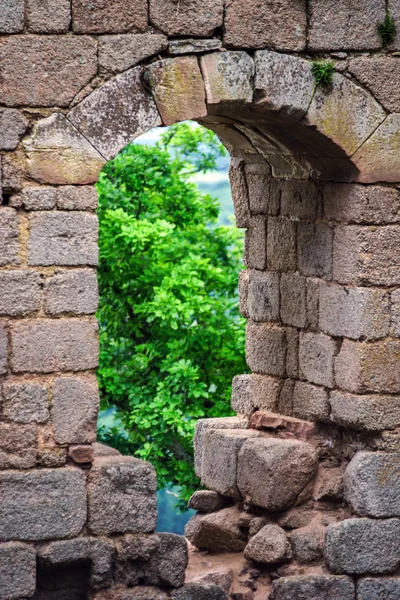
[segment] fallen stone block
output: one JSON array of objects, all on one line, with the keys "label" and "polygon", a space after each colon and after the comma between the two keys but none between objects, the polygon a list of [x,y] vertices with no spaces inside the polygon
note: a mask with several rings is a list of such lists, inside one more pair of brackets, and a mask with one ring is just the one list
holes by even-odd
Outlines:
[{"label": "fallen stone block", "polygon": [[190,520],[185,529],[185,535],[190,542],[200,550],[207,550],[215,552],[241,552],[245,547],[248,541],[239,526],[240,511],[235,507],[224,509],[215,513],[206,515],[196,515]]}]

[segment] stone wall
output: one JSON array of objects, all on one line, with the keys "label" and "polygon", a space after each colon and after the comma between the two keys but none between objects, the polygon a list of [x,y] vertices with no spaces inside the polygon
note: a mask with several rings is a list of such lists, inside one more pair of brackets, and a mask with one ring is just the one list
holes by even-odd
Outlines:
[{"label": "stone wall", "polygon": [[[189,524],[187,535],[200,549],[240,551],[272,576],[271,600],[391,600],[400,596],[398,533],[400,525],[399,487],[400,417],[400,230],[399,225],[400,141],[399,38],[385,50],[376,29],[389,9],[400,28],[400,10],[395,0],[300,0],[257,3],[250,0],[107,0],[95,3],[84,0],[3,0],[0,9],[0,147],[1,169],[0,252],[0,600],[64,600],[217,599],[224,597],[218,587],[183,586],[187,555],[186,541],[174,535],[156,533],[155,472],[149,464],[119,455],[95,443],[98,396],[95,375],[98,353],[96,310],[97,223],[95,182],[103,165],[135,137],[156,126],[193,118],[216,132],[232,154],[231,179],[238,227],[246,228],[245,270],[240,277],[241,310],[248,320],[247,357],[252,374],[234,378],[232,400],[236,419],[200,421],[196,436],[196,468],[209,492],[197,493],[190,503],[201,513]],[[316,89],[311,60],[330,57],[337,67],[331,87]]]}]

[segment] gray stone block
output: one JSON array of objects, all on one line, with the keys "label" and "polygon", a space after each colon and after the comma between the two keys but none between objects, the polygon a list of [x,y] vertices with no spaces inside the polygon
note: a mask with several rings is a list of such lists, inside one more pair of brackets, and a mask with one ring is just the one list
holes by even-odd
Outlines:
[{"label": "gray stone block", "polygon": [[[313,181],[289,180],[282,180],[281,211],[282,215],[295,219],[304,220],[315,220],[318,214],[321,201],[321,196],[319,188]],[[297,58],[288,56],[287,58],[295,61],[296,66],[298,60],[301,64],[303,61]],[[310,64],[306,62],[308,73],[311,73]],[[312,92],[314,89],[314,80],[312,83]],[[282,74],[283,80],[286,74]]]},{"label": "gray stone block", "polygon": [[210,105],[226,102],[243,102],[248,103],[252,102],[253,92],[254,62],[248,53],[241,51],[230,51],[226,52],[216,52],[202,56],[200,60],[201,70],[205,86],[207,102]]},{"label": "gray stone block", "polygon": [[287,343],[286,360],[286,376],[290,378],[297,379],[299,375],[299,334],[298,330],[290,327],[286,328],[286,339]]},{"label": "gray stone block", "polygon": [[94,314],[98,307],[98,287],[96,271],[91,269],[73,270],[62,271],[46,279],[44,288],[45,292],[45,313],[52,315],[56,315],[64,313],[83,314]]},{"label": "gray stone block", "polygon": [[266,218],[261,215],[249,217],[248,228],[245,235],[245,258],[244,262],[249,269],[255,269],[262,270],[266,268],[267,262],[267,227]]},{"label": "gray stone block", "polygon": [[396,336],[396,337],[400,337],[400,289],[392,291],[391,298],[391,324],[392,334]]},{"label": "gray stone block", "polygon": [[9,207],[0,207],[0,265],[4,265],[15,262],[18,262],[18,228],[16,212],[15,210]]},{"label": "gray stone block", "polygon": [[331,408],[330,418],[334,423],[357,430],[380,431],[387,429],[394,429],[400,425],[400,403],[397,395],[379,395],[375,394],[361,395],[357,395],[339,391],[331,391],[329,400]]},{"label": "gray stone block", "polygon": [[321,223],[313,224],[300,223],[298,227],[299,270],[303,275],[328,279],[332,279],[332,258],[333,236],[333,230],[329,225]]},{"label": "gray stone block", "polygon": [[265,160],[261,163],[253,162],[245,164],[245,171],[247,187],[249,199],[249,206],[252,215],[261,214],[265,214],[276,215],[279,210],[279,194],[275,193],[275,188],[274,181],[271,177],[271,170]]},{"label": "gray stone block", "polygon": [[28,469],[34,467],[36,463],[36,454],[37,440],[36,427],[33,425],[17,424],[0,422],[0,469]]},{"label": "gray stone block", "polygon": [[3,1],[0,7],[0,33],[17,33],[22,31],[24,27],[24,13],[25,9],[24,0],[3,0]]},{"label": "gray stone block", "polygon": [[288,218],[284,217],[271,217],[268,219],[267,236],[267,266],[269,270],[285,272],[290,271],[295,271],[297,267],[296,234],[296,224]]},{"label": "gray stone block", "polygon": [[279,321],[279,274],[275,273],[262,272],[254,270],[248,270],[249,277],[248,296],[248,313],[251,320],[258,322]]},{"label": "gray stone block", "polygon": [[332,388],[334,387],[334,361],[337,350],[337,345],[334,339],[321,333],[304,332],[300,332],[299,359],[300,375],[312,383]]},{"label": "gray stone block", "polygon": [[284,324],[291,325],[295,327],[304,328],[307,323],[307,295],[306,280],[303,276],[293,273],[288,274],[282,273],[280,282],[281,304],[280,314]]},{"label": "gray stone block", "polygon": [[4,374],[7,373],[8,365],[8,333],[6,328],[4,324],[0,322],[0,374]]},{"label": "gray stone block", "polygon": [[88,185],[82,186],[74,186],[59,186],[57,189],[57,207],[61,210],[72,210],[85,211],[96,210],[98,203],[98,196],[96,188]]},{"label": "gray stone block", "polygon": [[246,537],[239,525],[241,513],[236,506],[223,509],[215,513],[204,515],[195,515],[188,523],[185,528],[185,536],[195,547],[201,550],[208,550],[221,553],[232,552],[239,552],[243,551],[247,543]]},{"label": "gray stone block", "polygon": [[0,315],[13,316],[23,316],[38,311],[40,307],[41,297],[41,278],[39,274],[32,270],[12,270],[0,272]]},{"label": "gray stone block", "polygon": [[250,218],[249,195],[247,181],[246,183],[245,163],[242,158],[232,157],[229,166],[229,177],[235,217],[236,226],[240,228],[247,228],[250,224]]},{"label": "gray stone block", "polygon": [[[22,136],[25,132],[28,126],[28,121],[17,109],[0,109],[0,150],[13,150],[17,147]],[[0,7],[0,31],[1,29],[1,11],[4,10],[3,7]]]},{"label": "gray stone block", "polygon": [[199,490],[194,493],[189,500],[188,504],[188,508],[192,509],[204,514],[212,513],[226,507],[230,500],[224,497],[216,492],[209,490]]},{"label": "gray stone block", "polygon": [[325,528],[311,525],[309,527],[301,528],[293,531],[290,535],[290,540],[292,547],[294,560],[299,564],[303,565],[317,562],[322,558],[325,534]]},{"label": "gray stone block", "polygon": [[286,340],[285,329],[281,327],[248,322],[246,332],[246,356],[247,362],[251,369],[256,373],[282,377],[285,375],[286,367],[286,348],[287,344]]},{"label": "gray stone block", "polygon": [[55,439],[58,444],[82,444],[91,443],[96,441],[96,430],[99,405],[99,395],[97,382],[95,378],[86,378],[63,377],[55,379],[52,389],[52,397],[51,414],[53,425]]},{"label": "gray stone block", "polygon": [[4,471],[0,473],[0,484],[2,492],[2,500],[0,506],[0,540],[4,541],[13,540],[28,540],[33,541],[78,536],[86,520],[86,501],[85,476],[81,470],[70,468],[62,468],[54,470],[41,469],[22,473],[15,471]]},{"label": "gray stone block", "polygon": [[115,0],[105,3],[93,3],[88,0],[72,0],[73,24],[73,30],[77,33],[121,33],[129,31],[145,31],[148,23],[148,8],[145,0],[140,0],[130,1],[127,3],[122,0]]},{"label": "gray stone block", "polygon": [[34,548],[25,544],[15,543],[7,543],[5,544],[0,544],[0,600],[15,600],[30,597],[34,594],[36,587],[36,553]]},{"label": "gray stone block", "polygon": [[315,420],[325,421],[329,420],[330,410],[330,406],[327,392],[322,387],[318,387],[304,382],[296,382],[295,384],[293,396],[293,416],[294,416],[300,419],[317,421]]},{"label": "gray stone block", "polygon": [[3,393],[2,414],[9,420],[19,423],[33,423],[31,422],[43,423],[47,421],[49,417],[49,410],[48,393],[46,388],[38,383],[26,381],[5,382],[3,386]]},{"label": "gray stone block", "polygon": [[[345,223],[367,223],[382,224],[394,222],[399,222],[400,218],[398,213],[399,197],[399,191],[393,188],[381,186],[373,185],[368,186],[356,184],[336,183],[328,183],[323,187],[324,208],[325,214],[328,219],[338,222]],[[375,60],[367,59],[367,62],[372,64]],[[365,61],[365,57],[357,60]],[[387,57],[381,57],[386,61]],[[397,59],[389,59],[395,62]]]},{"label": "gray stone block", "polygon": [[266,525],[250,539],[244,551],[244,556],[246,560],[252,560],[259,563],[270,564],[275,564],[285,562],[292,558],[292,552],[289,540],[283,529],[276,525]]},{"label": "gray stone block", "polygon": [[22,207],[26,210],[30,211],[33,210],[50,210],[54,208],[56,203],[57,191],[55,187],[40,186],[42,187],[26,187],[18,194],[13,196],[10,200],[10,205],[17,208]]},{"label": "gray stone block", "polygon": [[383,577],[381,578],[364,578],[358,582],[358,600],[397,600],[400,596],[400,578],[389,578]]},{"label": "gray stone block", "polygon": [[355,587],[353,581],[347,577],[337,577],[329,575],[305,575],[301,576],[297,576],[281,578],[273,582],[270,600],[340,600],[355,600]]},{"label": "gray stone block", "polygon": [[171,600],[227,600],[227,595],[219,586],[212,583],[205,584],[187,583],[182,588],[172,591]]},{"label": "gray stone block", "polygon": [[201,478],[203,453],[204,449],[204,434],[210,429],[246,429],[248,426],[248,419],[237,417],[228,417],[224,418],[199,419],[196,424],[194,440],[194,452],[195,472],[197,476]]},{"label": "gray stone block", "polygon": [[243,415],[250,416],[256,410],[264,410],[276,412],[281,385],[281,381],[275,378],[254,374],[246,374],[233,377],[232,387],[231,406],[235,412]]},{"label": "gray stone block", "polygon": [[307,291],[306,295],[307,309],[307,323],[309,327],[315,330],[319,330],[319,298],[320,280],[313,278],[307,278]]},{"label": "gray stone block", "polygon": [[46,3],[41,0],[27,0],[28,31],[34,33],[43,33],[47,34],[54,33],[66,33],[69,28],[71,17],[71,4],[70,0],[46,0]]}]

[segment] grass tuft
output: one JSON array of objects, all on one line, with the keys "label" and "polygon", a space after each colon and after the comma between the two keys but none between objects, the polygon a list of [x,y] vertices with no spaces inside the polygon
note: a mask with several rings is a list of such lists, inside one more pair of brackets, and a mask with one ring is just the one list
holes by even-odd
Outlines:
[{"label": "grass tuft", "polygon": [[333,76],[335,72],[335,68],[333,63],[329,61],[313,61],[313,67],[312,72],[314,76],[317,86],[323,87],[331,84],[333,80]]},{"label": "grass tuft", "polygon": [[378,31],[381,37],[384,46],[386,47],[390,44],[395,40],[397,31],[396,30],[396,25],[393,17],[388,13],[386,13],[385,20],[378,25]]}]

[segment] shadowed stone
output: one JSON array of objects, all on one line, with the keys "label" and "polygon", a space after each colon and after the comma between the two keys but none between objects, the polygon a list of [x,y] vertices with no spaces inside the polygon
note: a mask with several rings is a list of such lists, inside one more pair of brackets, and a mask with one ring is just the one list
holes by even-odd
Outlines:
[{"label": "shadowed stone", "polygon": [[71,4],[70,0],[27,0],[28,31],[34,33],[64,33],[68,31],[71,19]]},{"label": "shadowed stone", "polygon": [[279,321],[279,274],[268,272],[262,272],[255,270],[248,270],[249,281],[248,292],[248,300],[247,304],[249,317],[254,321],[258,322]]},{"label": "shadowed stone", "polygon": [[13,543],[0,544],[0,579],[1,583],[0,592],[0,600],[14,600],[26,597],[30,597],[34,594],[36,587],[36,553],[34,548],[25,544]]},{"label": "shadowed stone", "polygon": [[36,462],[36,450],[37,442],[36,427],[33,425],[22,425],[10,423],[0,423],[0,469],[28,469],[34,467]]},{"label": "shadowed stone", "polygon": [[99,68],[111,73],[118,73],[126,70],[134,66],[143,60],[160,52],[167,47],[168,40],[164,35],[156,34],[126,34],[122,35],[107,35],[99,37]]},{"label": "shadowed stone", "polygon": [[192,39],[183,39],[173,40],[168,43],[168,53],[173,55],[208,52],[218,50],[222,47],[222,42],[218,38],[208,39],[198,39],[194,38]]},{"label": "shadowed stone", "polygon": [[276,525],[266,525],[250,539],[244,551],[244,556],[246,560],[252,560],[260,563],[269,564],[274,564],[289,561],[292,557],[292,552],[290,542],[283,529]]},{"label": "shadowed stone", "polygon": [[216,492],[209,490],[201,490],[194,493],[189,500],[188,504],[188,508],[190,508],[204,514],[212,513],[226,507],[229,500]]},{"label": "shadowed stone", "polygon": [[35,422],[42,423],[47,421],[49,417],[48,398],[47,389],[38,383],[28,382],[6,382],[3,386],[3,392],[4,400],[2,404],[2,414],[12,421],[20,423],[28,423]]},{"label": "shadowed stone", "polygon": [[396,182],[400,181],[400,169],[398,161],[398,157],[400,150],[400,114],[391,114],[386,119],[358,150],[353,157],[353,161],[360,171],[358,180],[364,183],[372,183],[377,181]]},{"label": "shadowed stone", "polygon": [[307,290],[305,277],[294,273],[282,273],[280,280],[280,295],[281,307],[280,311],[282,322],[285,324],[297,327],[305,327],[307,322],[307,317],[306,294]]},{"label": "shadowed stone", "polygon": [[0,265],[3,265],[17,261],[18,249],[18,227],[16,211],[14,209],[7,207],[0,207]]},{"label": "shadowed stone", "polygon": [[[188,583],[179,589],[172,591],[171,600],[226,600],[226,593],[217,585],[211,583],[207,584],[201,583],[202,584]],[[159,600],[153,596],[149,596],[149,600]],[[137,600],[141,600],[140,596]]]},{"label": "shadowed stone", "polygon": [[8,363],[8,335],[7,330],[3,323],[0,322],[0,374],[4,374],[7,373]]},{"label": "shadowed stone", "polygon": [[150,22],[164,33],[170,36],[209,36],[213,34],[214,30],[222,26],[224,5],[223,0],[186,0],[177,7],[176,0],[150,0]]},{"label": "shadowed stone", "polygon": [[245,52],[218,52],[216,53],[208,54],[202,57],[200,63],[206,91],[207,104],[217,104],[221,102],[239,101],[240,102],[252,102],[253,92],[254,63],[251,57]]},{"label": "shadowed stone", "polygon": [[97,383],[95,379],[82,379],[69,377],[55,378],[52,390],[52,400],[51,413],[54,431],[54,436],[57,443],[62,444],[77,444],[90,443],[96,441],[96,428],[99,405],[99,396]]},{"label": "shadowed stone", "polygon": [[125,146],[137,137],[156,126],[161,125],[161,121],[152,96],[145,90],[142,80],[143,71],[142,67],[136,67],[114,78],[95,91],[69,112],[68,117],[73,124],[108,161]]},{"label": "shadowed stone", "polygon": [[22,136],[25,132],[29,123],[22,114],[18,110],[12,109],[0,109],[0,150],[14,150],[17,146]]},{"label": "shadowed stone", "polygon": [[72,0],[73,22],[73,31],[79,33],[121,33],[132,30],[144,31],[148,23],[148,9],[146,0],[107,0],[107,2],[92,2],[89,0]]},{"label": "shadowed stone", "polygon": [[311,525],[308,527],[298,529],[291,533],[290,540],[292,546],[294,559],[297,563],[303,565],[311,563],[314,563],[322,558],[325,533],[325,528],[317,525]]},{"label": "shadowed stone", "polygon": [[395,428],[400,425],[400,397],[389,395],[374,395],[370,394],[361,396],[340,391],[332,391],[330,394],[330,405],[331,407],[330,418],[333,422],[343,426],[358,430],[378,431]]},{"label": "shadowed stone", "polygon": [[342,600],[354,600],[355,588],[353,581],[349,578],[345,577],[337,577],[329,575],[304,575],[281,578],[274,581],[272,585],[272,591],[270,600],[332,600],[335,598]]}]

